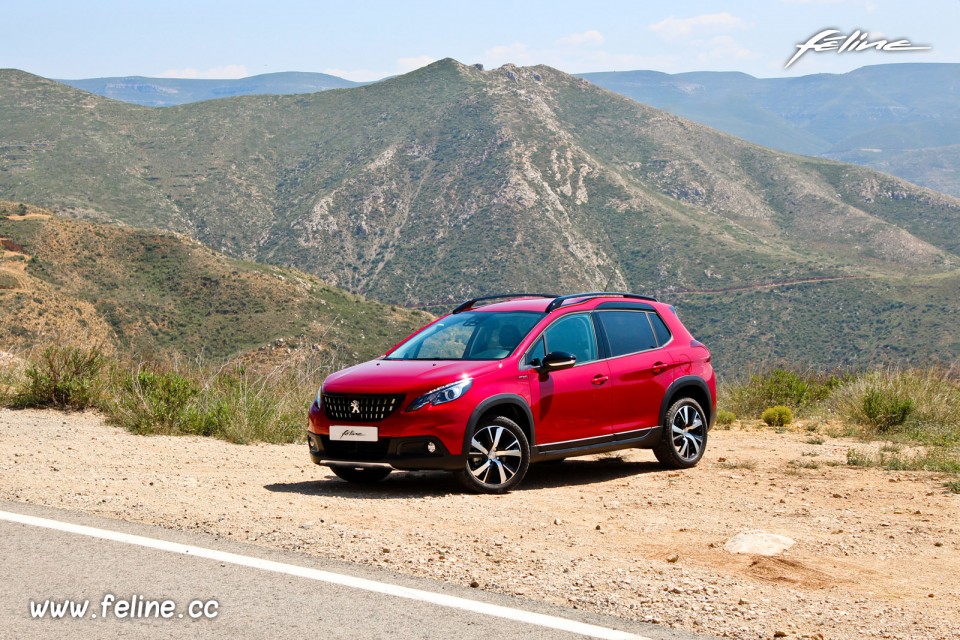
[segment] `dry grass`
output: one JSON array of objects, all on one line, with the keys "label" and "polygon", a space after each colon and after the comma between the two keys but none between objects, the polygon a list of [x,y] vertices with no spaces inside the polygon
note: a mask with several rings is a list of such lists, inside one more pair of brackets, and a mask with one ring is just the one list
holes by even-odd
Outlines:
[{"label": "dry grass", "polygon": [[854,434],[872,438],[879,437],[892,438],[932,445],[960,445],[960,383],[955,370],[930,368],[902,370],[884,369],[864,374],[837,389],[826,403],[827,409],[841,418]]}]

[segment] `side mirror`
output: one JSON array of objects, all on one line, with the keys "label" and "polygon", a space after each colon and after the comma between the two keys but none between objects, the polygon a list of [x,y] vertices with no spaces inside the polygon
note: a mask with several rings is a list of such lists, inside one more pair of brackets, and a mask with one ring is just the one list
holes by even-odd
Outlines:
[{"label": "side mirror", "polygon": [[546,373],[571,368],[576,364],[576,357],[568,352],[550,352],[544,357],[539,369],[541,373]]}]

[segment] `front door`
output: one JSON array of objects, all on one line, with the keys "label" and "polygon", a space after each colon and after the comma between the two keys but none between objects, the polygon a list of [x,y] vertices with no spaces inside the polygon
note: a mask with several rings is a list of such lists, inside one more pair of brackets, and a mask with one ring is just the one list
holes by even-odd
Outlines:
[{"label": "front door", "polygon": [[535,423],[535,444],[539,446],[561,443],[577,446],[577,440],[589,445],[589,440],[610,435],[611,384],[609,367],[606,361],[600,361],[595,329],[589,313],[565,315],[547,328],[528,353],[525,362],[537,364],[547,352],[564,352],[573,354],[577,360],[573,368],[539,375],[533,368],[528,371],[531,394],[531,407]]}]

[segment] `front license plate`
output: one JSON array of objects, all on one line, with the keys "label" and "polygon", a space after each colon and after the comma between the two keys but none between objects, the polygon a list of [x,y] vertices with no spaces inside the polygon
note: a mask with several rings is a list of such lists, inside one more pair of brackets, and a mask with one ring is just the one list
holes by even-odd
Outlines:
[{"label": "front license plate", "polygon": [[378,440],[378,427],[338,426],[331,426],[329,436],[332,441],[355,441],[374,442]]}]

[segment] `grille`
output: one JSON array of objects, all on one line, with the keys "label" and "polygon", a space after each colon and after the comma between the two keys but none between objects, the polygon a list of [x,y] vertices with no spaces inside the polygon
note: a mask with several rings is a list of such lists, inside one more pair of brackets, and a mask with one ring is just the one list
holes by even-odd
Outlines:
[{"label": "grille", "polygon": [[332,458],[336,458],[360,462],[382,461],[387,455],[390,443],[390,438],[384,438],[374,442],[342,441],[331,441],[328,436],[320,436],[325,453]]},{"label": "grille", "polygon": [[403,399],[404,395],[372,395],[324,394],[322,398],[327,417],[334,420],[357,422],[377,422],[383,420],[399,407]]}]

